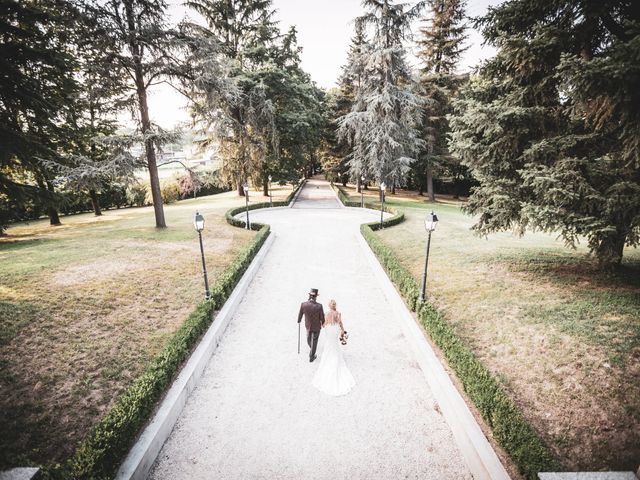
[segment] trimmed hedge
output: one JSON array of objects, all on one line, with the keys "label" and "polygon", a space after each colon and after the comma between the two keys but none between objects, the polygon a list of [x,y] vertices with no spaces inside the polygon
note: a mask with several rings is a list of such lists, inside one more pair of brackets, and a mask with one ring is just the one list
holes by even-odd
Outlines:
[{"label": "trimmed hedge", "polygon": [[96,479],[108,479],[113,477],[122,460],[135,440],[139,432],[152,414],[157,403],[173,380],[181,366],[212,322],[214,312],[222,307],[270,233],[270,227],[264,224],[254,239],[218,277],[211,289],[211,299],[200,304],[174,334],[161,352],[154,358],[146,369],[118,399],[109,412],[102,418],[66,465],[43,471],[44,476],[49,478]]},{"label": "trimmed hedge", "polygon": [[[258,209],[274,207],[285,207],[289,205],[297,193],[303,186],[307,182],[304,179],[286,198],[285,200],[269,202],[264,202],[249,204],[248,209],[250,211]],[[246,205],[239,207],[233,208],[227,211],[225,215],[226,221],[233,226],[244,228],[246,227],[246,220],[239,218],[235,218],[235,216],[246,212],[247,208]],[[260,230],[264,224],[251,222],[251,215],[249,219],[251,230]]]},{"label": "trimmed hedge", "polygon": [[[407,268],[403,266],[393,251],[373,232],[381,227],[378,221],[361,225],[361,232],[387,274],[405,300],[409,308],[416,313],[421,324],[434,342],[442,351],[449,365],[454,371],[461,382],[466,393],[492,430],[495,439],[510,456],[524,477],[531,480],[537,480],[539,471],[557,471],[562,467],[534,429],[528,422],[517,405],[509,396],[493,375],[474,355],[438,310],[430,304],[420,300],[421,291],[418,283]],[[385,227],[397,224],[404,220],[404,215],[397,212],[395,216],[383,222]],[[359,207],[361,203],[350,201],[338,187],[338,195],[345,205],[354,204]]]}]

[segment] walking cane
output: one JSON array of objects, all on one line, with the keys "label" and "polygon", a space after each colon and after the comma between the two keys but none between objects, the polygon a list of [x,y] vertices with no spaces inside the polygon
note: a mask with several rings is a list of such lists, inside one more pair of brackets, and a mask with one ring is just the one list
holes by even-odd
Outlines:
[{"label": "walking cane", "polygon": [[298,330],[298,354],[300,354],[300,322],[298,322],[299,329]]}]

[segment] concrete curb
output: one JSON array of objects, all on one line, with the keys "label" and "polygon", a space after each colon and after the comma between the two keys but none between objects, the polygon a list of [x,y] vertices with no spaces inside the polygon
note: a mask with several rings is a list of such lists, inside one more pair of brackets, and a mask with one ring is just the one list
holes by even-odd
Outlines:
[{"label": "concrete curb", "polygon": [[429,344],[426,340],[423,333],[370,248],[362,236],[358,235],[359,241],[374,270],[375,274],[386,297],[392,308],[406,338],[413,350],[416,359],[450,428],[470,471],[476,480],[510,480],[510,477],[473,416],[471,412]]},{"label": "concrete curb", "polygon": [[293,206],[296,202],[298,197],[305,186],[307,182],[307,179],[304,179],[301,186],[300,186],[298,190],[294,196],[291,201],[286,208],[292,208]]},{"label": "concrete curb", "polygon": [[189,396],[199,381],[210,358],[216,349],[232,317],[245,294],[249,285],[272,244],[275,236],[272,232],[248,268],[183,368],[160,404],[156,413],[131,449],[118,471],[115,478],[119,480],[139,480],[146,479],[151,468],[162,447],[172,431],[176,421],[183,409]]}]

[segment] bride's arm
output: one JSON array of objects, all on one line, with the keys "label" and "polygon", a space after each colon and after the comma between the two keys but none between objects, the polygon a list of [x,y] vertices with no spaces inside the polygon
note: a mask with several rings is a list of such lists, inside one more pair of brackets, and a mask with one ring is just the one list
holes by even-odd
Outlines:
[{"label": "bride's arm", "polygon": [[342,332],[344,332],[344,327],[342,321],[341,313],[339,313],[338,316],[338,322],[340,326]]}]

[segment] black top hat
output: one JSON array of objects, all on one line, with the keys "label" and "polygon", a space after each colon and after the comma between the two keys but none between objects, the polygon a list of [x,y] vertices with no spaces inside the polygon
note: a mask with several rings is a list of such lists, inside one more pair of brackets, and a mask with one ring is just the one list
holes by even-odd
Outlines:
[{"label": "black top hat", "polygon": [[311,296],[315,297],[319,295],[318,291],[319,290],[315,288],[311,288],[309,294]]}]

